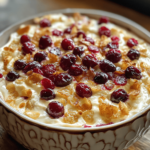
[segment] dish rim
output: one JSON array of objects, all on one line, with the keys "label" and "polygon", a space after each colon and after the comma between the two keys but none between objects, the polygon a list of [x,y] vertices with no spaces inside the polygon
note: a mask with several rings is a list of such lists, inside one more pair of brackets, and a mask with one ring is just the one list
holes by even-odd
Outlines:
[{"label": "dish rim", "polygon": [[[22,20],[10,26],[1,32],[0,33],[0,38],[2,38],[5,33],[10,30],[16,26],[20,26],[22,24],[32,20],[37,17],[40,17],[45,15],[50,14],[62,13],[67,15],[68,14],[72,14],[76,12],[87,15],[87,16],[92,15],[104,16],[108,16],[108,17],[121,22],[129,25],[133,27],[142,33],[143,33],[143,37],[144,35],[149,38],[150,38],[149,31],[144,28],[140,25],[131,20],[124,17],[120,15],[105,11],[98,10],[92,9],[80,9],[76,8],[72,9],[70,8],[66,8],[68,9],[60,9],[46,12],[37,14]],[[55,126],[55,124],[48,124],[37,121],[28,117],[21,113],[20,113],[0,98],[0,104],[4,106],[6,108],[11,112],[12,112],[24,121],[26,121],[33,124],[37,126],[43,127],[48,129],[52,129],[62,131],[77,132],[96,131],[101,130],[105,130],[122,126],[132,121],[141,116],[149,110],[150,110],[150,105],[149,105],[143,109],[143,110],[129,118],[119,122],[109,125],[98,127],[85,128],[79,127],[71,127],[59,126]]]}]

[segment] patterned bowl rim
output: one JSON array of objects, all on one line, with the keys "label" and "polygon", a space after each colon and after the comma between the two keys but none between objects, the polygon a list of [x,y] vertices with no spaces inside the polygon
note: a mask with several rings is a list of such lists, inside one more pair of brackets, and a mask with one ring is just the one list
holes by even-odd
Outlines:
[{"label": "patterned bowl rim", "polygon": [[[31,23],[33,22],[33,18],[42,16],[47,14],[51,14],[62,13],[67,15],[72,14],[75,12],[80,12],[78,13],[84,14],[90,17],[91,15],[94,19],[94,17],[107,16],[114,22],[121,26],[126,28],[133,32],[144,39],[149,43],[150,43],[150,35],[149,31],[144,28],[131,20],[117,14],[116,14],[109,12],[99,10],[89,9],[81,9],[75,8],[73,9],[69,8],[67,9],[63,9],[50,11],[38,14],[27,18],[7,28],[3,31],[0,34],[0,42],[1,44],[1,39],[4,37],[7,32],[11,33],[17,29],[21,24]],[[113,128],[124,125],[132,121],[141,116],[149,110],[150,110],[150,105],[149,105],[143,109],[143,110],[129,118],[120,122],[119,122],[109,125],[98,127],[86,128],[68,127],[59,126],[43,123],[30,118],[19,112],[10,106],[1,98],[0,99],[0,104],[6,108],[11,112],[12,112],[20,118],[24,120],[37,126],[39,126],[43,127],[47,129],[52,129],[62,131],[77,132],[94,131],[107,130]],[[7,34],[7,39],[9,38]]]}]

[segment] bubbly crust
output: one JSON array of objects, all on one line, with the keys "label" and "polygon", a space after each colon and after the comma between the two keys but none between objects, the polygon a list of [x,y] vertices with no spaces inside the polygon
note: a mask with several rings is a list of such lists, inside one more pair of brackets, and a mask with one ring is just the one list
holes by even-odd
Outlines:
[{"label": "bubbly crust", "polygon": [[[60,14],[43,16],[42,18],[34,18],[35,25],[21,25],[17,32],[13,33],[10,38],[10,40],[5,46],[0,49],[0,71],[4,76],[4,77],[0,79],[0,84],[1,88],[0,91],[3,98],[8,104],[20,112],[31,118],[48,124],[52,124],[62,126],[82,127],[86,124],[92,126],[96,126],[102,124],[114,123],[129,118],[143,109],[150,103],[150,81],[149,77],[150,73],[150,66],[148,62],[150,62],[150,49],[147,43],[133,34],[122,28],[111,23],[103,24],[98,25],[96,20],[90,19],[77,13],[75,13],[73,17],[68,17],[64,15]],[[52,38],[53,46],[59,47],[61,49],[62,55],[71,54],[73,51],[64,51],[61,46],[62,40],[66,37],[71,37],[73,40],[76,46],[83,46],[85,50],[83,57],[88,54],[91,54],[87,47],[92,43],[85,41],[82,35],[77,38],[76,35],[78,30],[84,31],[88,37],[93,37],[95,44],[100,50],[100,52],[95,54],[98,60],[104,59],[105,57],[103,49],[111,41],[111,37],[103,36],[98,36],[98,28],[105,25],[111,30],[111,36],[115,35],[120,38],[119,45],[119,50],[121,51],[122,57],[121,61],[115,64],[119,69],[115,73],[119,75],[124,74],[124,70],[129,66],[135,66],[142,70],[142,80],[131,79],[127,79],[127,84],[124,86],[116,85],[110,90],[106,90],[103,84],[96,84],[93,80],[95,73],[92,67],[81,75],[73,77],[74,79],[70,85],[63,87],[55,87],[54,91],[56,95],[55,101],[59,101],[64,105],[65,113],[63,117],[56,119],[50,118],[46,111],[47,106],[51,100],[47,101],[40,99],[40,93],[43,88],[41,81],[44,77],[41,75],[30,71],[25,74],[21,71],[15,71],[20,74],[20,78],[12,82],[6,81],[5,77],[9,71],[13,70],[14,62],[19,59],[25,60],[27,64],[32,61],[34,56],[37,51],[43,51],[39,49],[39,40],[41,36],[48,35]],[[20,37],[24,34],[29,35],[33,44],[35,45],[36,51],[31,54],[22,55],[22,46],[20,42]],[[139,45],[132,47],[140,51],[140,59],[132,61],[127,57],[127,53],[130,49],[126,44],[129,38],[134,38],[138,40]],[[119,88],[125,89],[129,96],[129,101],[117,103],[110,102],[110,96],[112,92]],[[75,87],[78,82],[86,83],[92,90],[93,95],[88,98],[81,98],[76,94]],[[48,48],[44,50],[49,57],[41,63],[42,65],[53,64],[56,66],[56,74],[63,72],[68,72],[62,70],[59,64],[60,62],[60,57],[51,53],[48,53]],[[76,25],[71,29],[71,34],[60,36],[53,36],[51,32],[55,29],[62,31],[74,24]],[[40,28],[39,23],[44,17],[51,21],[51,27]],[[76,64],[82,64],[82,59],[78,55]],[[99,67],[95,65],[94,70],[96,71],[100,71]],[[27,99],[22,98],[27,96]]]}]

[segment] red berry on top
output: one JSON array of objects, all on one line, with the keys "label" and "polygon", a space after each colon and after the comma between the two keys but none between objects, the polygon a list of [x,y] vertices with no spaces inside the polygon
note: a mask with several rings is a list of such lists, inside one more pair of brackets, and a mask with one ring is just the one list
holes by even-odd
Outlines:
[{"label": "red berry on top", "polygon": [[142,76],[141,71],[137,68],[133,66],[129,66],[125,71],[125,74],[126,78],[130,78],[139,80],[140,78],[141,80]]},{"label": "red berry on top", "polygon": [[119,43],[115,41],[113,41],[107,44],[107,48],[114,49],[120,48],[119,47]]},{"label": "red berry on top", "polygon": [[34,67],[33,72],[36,73],[43,75],[43,71],[39,68],[35,68]]},{"label": "red berry on top", "polygon": [[87,85],[83,83],[78,83],[76,87],[76,91],[77,95],[78,95],[83,98],[86,97],[87,97],[87,98],[92,96],[92,92],[91,88]]},{"label": "red berry on top", "polygon": [[102,71],[107,73],[108,72],[112,72],[116,71],[116,67],[113,63],[106,59],[102,60],[101,60],[99,65],[101,70],[102,70]]},{"label": "red berry on top", "polygon": [[103,26],[99,28],[98,32],[100,36],[104,35],[108,37],[112,36],[111,35],[110,29],[106,28],[108,27]]},{"label": "red berry on top", "polygon": [[20,39],[20,41],[23,45],[23,43],[28,42],[30,41],[30,37],[27,35],[22,35]]},{"label": "red berry on top", "polygon": [[120,41],[119,37],[116,36],[112,36],[111,39],[113,42],[119,42]]},{"label": "red berry on top", "polygon": [[10,71],[7,75],[6,78],[7,81],[14,81],[20,77],[18,73],[14,71]]},{"label": "red berry on top", "polygon": [[83,72],[82,66],[78,65],[79,64],[76,64],[72,65],[69,69],[69,74],[74,76],[78,76],[82,74]]},{"label": "red berry on top", "polygon": [[40,49],[44,49],[52,45],[52,39],[47,35],[45,35],[41,37],[39,43],[39,47]]},{"label": "red berry on top", "polygon": [[14,65],[14,69],[19,70],[23,70],[26,65],[26,62],[23,60],[18,60],[16,61],[15,61]]},{"label": "red berry on top", "polygon": [[76,55],[81,56],[84,52],[84,47],[82,46],[78,46],[80,47],[75,47],[73,51],[73,54]]},{"label": "red berry on top", "polygon": [[88,48],[89,51],[94,53],[98,53],[99,52],[99,48],[98,47],[93,45],[89,45]]},{"label": "red berry on top", "polygon": [[138,45],[138,41],[136,39],[132,38],[131,38],[127,41],[127,45],[130,47],[137,46]]},{"label": "red berry on top", "polygon": [[130,59],[131,60],[139,59],[140,55],[140,52],[138,50],[134,49],[130,49],[128,53],[127,54],[127,55]]},{"label": "red berry on top", "polygon": [[110,49],[106,54],[106,59],[107,59],[112,62],[115,63],[119,62],[121,60],[122,54],[121,56],[121,51],[116,49]]},{"label": "red berry on top", "polygon": [[41,64],[40,64],[36,61],[32,61],[34,62],[29,62],[25,67],[23,70],[24,73],[26,73],[31,70],[33,70],[35,68],[42,68]]},{"label": "red berry on top", "polygon": [[129,97],[129,96],[125,90],[123,89],[118,89],[114,91],[111,95],[111,101],[117,103],[121,102],[119,101],[125,102]]},{"label": "red berry on top", "polygon": [[49,47],[49,49],[48,49],[50,53],[60,56],[61,54],[61,52],[60,48],[56,47]]},{"label": "red berry on top", "polygon": [[107,23],[109,22],[109,18],[105,16],[103,16],[99,19],[98,24]]},{"label": "red berry on top", "polygon": [[0,78],[4,77],[3,76],[0,72]]},{"label": "red berry on top", "polygon": [[59,30],[56,29],[52,31],[52,35],[55,36],[62,36],[63,34],[63,32]]},{"label": "red berry on top", "polygon": [[127,84],[127,80],[125,76],[123,75],[119,75],[121,76],[117,76],[114,80],[114,82],[116,85],[120,85],[123,86]]},{"label": "red berry on top", "polygon": [[51,89],[45,89],[41,91],[40,94],[40,98],[44,100],[49,100],[54,99],[56,95],[55,94],[53,90]]},{"label": "red berry on top", "polygon": [[63,87],[69,85],[72,81],[72,76],[67,73],[61,73],[57,75],[56,74],[55,81],[55,85],[58,87]]},{"label": "red berry on top", "polygon": [[83,38],[86,38],[86,34],[82,31],[78,31],[77,33],[77,37],[78,37],[82,35]]},{"label": "red berry on top", "polygon": [[47,113],[51,116],[49,117],[55,118],[59,118],[63,116],[64,114],[64,108],[63,104],[57,101],[53,101],[49,103],[47,109]]},{"label": "red berry on top", "polygon": [[47,78],[43,78],[45,79],[42,79],[41,83],[45,89],[51,88],[49,89],[54,89],[55,87],[54,83],[49,79]]},{"label": "red berry on top", "polygon": [[85,37],[85,41],[87,41],[94,45],[95,43],[95,41],[90,37]]},{"label": "red berry on top", "polygon": [[69,69],[71,66],[71,65],[75,64],[76,58],[77,57],[73,54],[66,54],[68,55],[64,55],[61,59],[60,64],[61,68],[65,71]]},{"label": "red berry on top", "polygon": [[35,51],[35,45],[30,42],[26,42],[24,43],[23,44],[22,48],[23,54],[29,54],[27,53],[33,54],[31,53]]},{"label": "red berry on top", "polygon": [[39,52],[37,52],[34,56],[34,61],[36,61],[40,62],[46,59],[47,56],[45,52],[41,51]]},{"label": "red berry on top", "polygon": [[105,84],[108,80],[108,75],[107,74],[102,72],[98,72],[95,76],[94,78],[94,82],[98,84]]},{"label": "red berry on top", "polygon": [[43,65],[42,70],[44,74],[44,76],[49,77],[49,75],[52,75],[56,70],[55,66],[52,64],[48,64],[44,66]]},{"label": "red berry on top", "polygon": [[61,45],[64,50],[73,50],[74,48],[74,43],[72,39],[65,38],[65,40],[64,38],[61,44]]},{"label": "red berry on top", "polygon": [[45,18],[41,20],[40,23],[40,27],[44,28],[45,27],[50,27],[51,25],[50,21],[47,19]]},{"label": "red berry on top", "polygon": [[98,63],[98,61],[95,55],[94,54],[90,54],[85,56],[84,57],[82,60],[83,65],[87,67],[87,68],[92,67],[92,68],[95,67]]}]

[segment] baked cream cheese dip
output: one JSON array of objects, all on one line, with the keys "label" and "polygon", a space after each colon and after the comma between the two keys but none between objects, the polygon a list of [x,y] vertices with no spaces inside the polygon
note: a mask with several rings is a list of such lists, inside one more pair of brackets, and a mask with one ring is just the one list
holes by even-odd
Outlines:
[{"label": "baked cream cheese dip", "polygon": [[150,104],[150,48],[146,42],[128,31],[110,22],[108,18],[103,16],[98,20],[91,19],[76,12],[73,16],[66,16],[62,14],[57,14],[49,15],[34,19],[35,24],[23,25],[14,33],[11,34],[9,42],[0,49],[0,93],[3,100],[19,112],[27,116],[40,122],[57,126],[80,127],[97,127],[114,123],[127,119],[138,113]]}]

